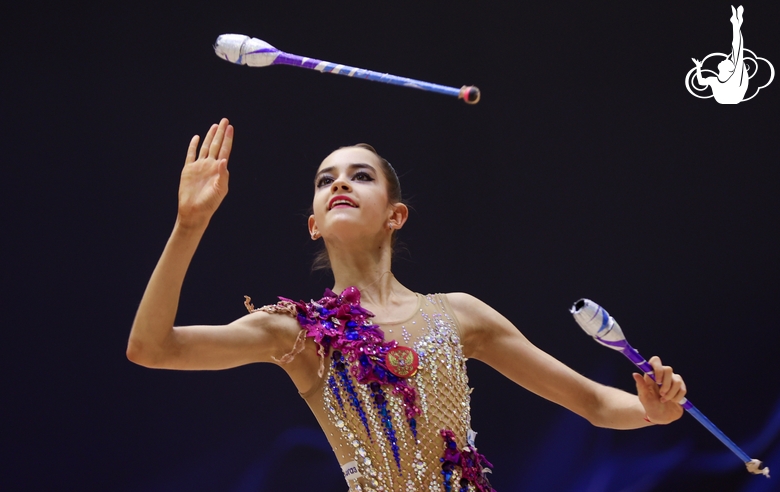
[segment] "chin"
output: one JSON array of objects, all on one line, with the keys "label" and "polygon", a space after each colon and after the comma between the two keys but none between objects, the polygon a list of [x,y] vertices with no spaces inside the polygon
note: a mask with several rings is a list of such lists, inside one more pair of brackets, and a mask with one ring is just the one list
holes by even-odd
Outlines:
[{"label": "chin", "polygon": [[376,235],[376,231],[366,227],[365,224],[354,220],[340,220],[330,223],[327,228],[327,231],[323,231],[323,236],[334,241],[347,243],[361,240]]}]

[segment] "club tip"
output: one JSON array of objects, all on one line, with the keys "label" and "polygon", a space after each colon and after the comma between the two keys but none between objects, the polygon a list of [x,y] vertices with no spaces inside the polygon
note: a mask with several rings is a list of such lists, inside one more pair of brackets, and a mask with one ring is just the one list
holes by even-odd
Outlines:
[{"label": "club tip", "polygon": [[459,99],[463,99],[467,104],[474,104],[478,103],[481,97],[481,93],[479,89],[475,86],[463,86],[460,90]]},{"label": "club tip", "polygon": [[769,468],[764,466],[761,461],[756,459],[752,459],[746,463],[747,470],[752,474],[763,475],[768,478],[770,477],[769,472]]},{"label": "club tip", "polygon": [[575,302],[570,310],[570,313],[575,314],[576,314],[584,308],[588,300],[583,298]]}]

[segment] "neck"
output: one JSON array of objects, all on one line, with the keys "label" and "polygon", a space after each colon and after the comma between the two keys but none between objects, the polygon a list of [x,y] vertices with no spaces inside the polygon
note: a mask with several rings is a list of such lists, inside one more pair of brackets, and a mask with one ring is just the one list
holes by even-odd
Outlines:
[{"label": "neck", "polygon": [[355,249],[328,245],[329,257],[335,281],[333,291],[339,293],[349,286],[354,286],[360,290],[363,304],[379,307],[391,304],[393,298],[397,298],[411,291],[398,282],[391,271],[391,253],[389,240],[378,247]]}]

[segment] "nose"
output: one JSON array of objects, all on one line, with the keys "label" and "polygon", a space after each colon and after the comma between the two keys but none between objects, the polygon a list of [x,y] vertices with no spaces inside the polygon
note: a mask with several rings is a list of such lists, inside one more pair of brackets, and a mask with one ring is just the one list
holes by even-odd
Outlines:
[{"label": "nose", "polygon": [[331,188],[332,193],[335,193],[339,191],[351,191],[351,187],[348,181],[346,181],[343,177],[339,177],[332,183]]}]

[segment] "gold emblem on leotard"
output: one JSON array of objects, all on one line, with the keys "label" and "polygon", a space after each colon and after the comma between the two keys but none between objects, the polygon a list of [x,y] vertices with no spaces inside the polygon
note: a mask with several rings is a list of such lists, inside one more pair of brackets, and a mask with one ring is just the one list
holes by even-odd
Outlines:
[{"label": "gold emblem on leotard", "polygon": [[417,353],[411,348],[402,346],[397,346],[386,353],[386,366],[391,373],[402,378],[407,378],[412,376],[417,372],[419,364],[419,358]]}]

